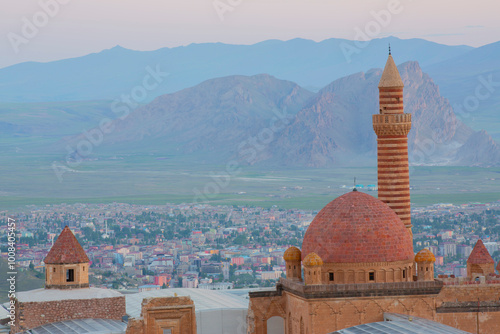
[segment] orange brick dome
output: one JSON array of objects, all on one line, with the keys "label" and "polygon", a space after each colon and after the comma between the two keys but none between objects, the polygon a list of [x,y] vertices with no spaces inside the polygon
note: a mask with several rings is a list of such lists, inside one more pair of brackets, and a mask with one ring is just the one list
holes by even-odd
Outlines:
[{"label": "orange brick dome", "polygon": [[424,248],[420,251],[419,251],[415,257],[415,262],[419,263],[424,262],[435,262],[436,260],[434,254],[429,250]]},{"label": "orange brick dome", "polygon": [[325,206],[317,215],[307,230],[304,239],[302,247],[302,255],[303,259],[309,254],[313,252],[320,256],[324,263],[367,263],[382,262],[413,261],[414,257],[412,240],[410,235],[401,220],[389,206],[381,201],[365,193],[354,191],[337,198]]},{"label": "orange brick dome", "polygon": [[303,264],[306,266],[321,266],[323,265],[323,261],[322,260],[316,253],[312,252],[313,253],[309,253],[304,259]]},{"label": "orange brick dome", "polygon": [[283,257],[285,261],[301,261],[301,252],[297,247],[293,246],[291,246],[284,252],[284,256]]}]

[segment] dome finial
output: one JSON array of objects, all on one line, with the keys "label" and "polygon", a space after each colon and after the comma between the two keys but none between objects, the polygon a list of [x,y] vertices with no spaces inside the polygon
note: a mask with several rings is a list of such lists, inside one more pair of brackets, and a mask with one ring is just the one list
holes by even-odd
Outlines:
[{"label": "dome finial", "polygon": [[391,55],[391,47],[389,42],[389,55]]},{"label": "dome finial", "polygon": [[353,187],[353,191],[357,191],[356,184],[356,177],[354,177]]}]

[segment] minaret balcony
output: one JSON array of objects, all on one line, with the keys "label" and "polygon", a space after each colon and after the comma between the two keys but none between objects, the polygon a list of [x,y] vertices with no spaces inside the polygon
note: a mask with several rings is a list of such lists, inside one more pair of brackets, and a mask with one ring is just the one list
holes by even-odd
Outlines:
[{"label": "minaret balcony", "polygon": [[386,135],[407,135],[411,128],[411,114],[404,113],[406,114],[376,114],[372,116],[373,120],[373,127],[377,135],[377,136]]}]

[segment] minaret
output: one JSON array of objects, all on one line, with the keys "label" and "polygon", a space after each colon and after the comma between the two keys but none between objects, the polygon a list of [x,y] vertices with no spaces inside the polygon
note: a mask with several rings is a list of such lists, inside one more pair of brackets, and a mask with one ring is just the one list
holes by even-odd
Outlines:
[{"label": "minaret", "polygon": [[377,138],[378,166],[378,198],[392,208],[406,226],[411,236],[410,196],[407,136],[411,128],[411,114],[404,113],[403,100],[403,89],[404,85],[393,59],[389,48],[389,55],[379,85],[379,103],[380,107],[379,114],[373,116],[373,125]]}]

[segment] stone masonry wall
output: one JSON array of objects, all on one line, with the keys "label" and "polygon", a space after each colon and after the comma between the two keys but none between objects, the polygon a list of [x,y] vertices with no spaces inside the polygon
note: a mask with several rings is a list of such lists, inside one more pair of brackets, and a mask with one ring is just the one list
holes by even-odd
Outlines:
[{"label": "stone masonry wall", "polygon": [[41,302],[16,303],[16,326],[13,328],[12,333],[17,333],[43,325],[67,320],[93,318],[121,320],[126,313],[125,299],[124,295],[119,297],[72,300],[64,300]]},{"label": "stone masonry wall", "polygon": [[[314,286],[306,287],[310,293],[294,293],[288,290],[298,284],[282,280],[284,287],[282,293],[279,288],[275,293],[251,293],[249,306],[248,329],[248,334],[263,334],[269,318],[279,316],[283,318],[285,323],[285,333],[329,333],[340,329],[371,322],[383,321],[383,312],[398,313],[425,318],[472,333],[491,334],[500,334],[500,284],[443,285],[440,292],[430,293],[418,293],[420,289],[425,292],[425,286],[435,282],[417,282],[407,283],[409,290],[413,290],[413,294],[391,295],[387,293],[377,295],[375,290],[363,290],[361,295],[356,296],[354,289],[359,285],[346,285],[351,291],[343,296],[328,297],[334,285]],[[387,286],[401,285],[404,283],[392,283]]]}]

